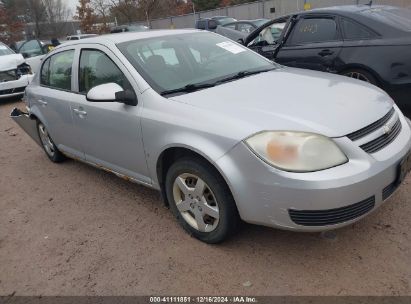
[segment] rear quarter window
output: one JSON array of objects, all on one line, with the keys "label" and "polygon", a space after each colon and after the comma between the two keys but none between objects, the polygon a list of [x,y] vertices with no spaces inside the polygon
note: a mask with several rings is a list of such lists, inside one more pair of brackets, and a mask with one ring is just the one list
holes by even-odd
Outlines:
[{"label": "rear quarter window", "polygon": [[370,39],[375,37],[375,34],[369,30],[367,28],[356,22],[355,22],[345,18],[341,19],[341,26],[343,31],[344,37],[344,39],[349,40],[355,40]]}]

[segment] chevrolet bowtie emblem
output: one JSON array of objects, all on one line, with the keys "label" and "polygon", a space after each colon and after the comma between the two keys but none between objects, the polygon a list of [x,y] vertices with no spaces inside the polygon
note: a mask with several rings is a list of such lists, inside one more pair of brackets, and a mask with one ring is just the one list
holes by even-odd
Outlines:
[{"label": "chevrolet bowtie emblem", "polygon": [[391,133],[392,129],[392,128],[391,126],[387,124],[388,125],[384,125],[383,130],[384,130],[384,134],[387,135]]}]

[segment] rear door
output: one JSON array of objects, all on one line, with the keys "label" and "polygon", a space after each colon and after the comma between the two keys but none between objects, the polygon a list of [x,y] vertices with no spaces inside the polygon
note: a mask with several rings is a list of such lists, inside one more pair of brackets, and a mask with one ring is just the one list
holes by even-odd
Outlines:
[{"label": "rear door", "polygon": [[335,16],[327,15],[303,15],[298,18],[285,42],[276,55],[275,61],[281,64],[288,66],[316,70],[321,71],[334,72],[338,63],[339,55],[343,47],[343,43],[337,19]]},{"label": "rear door", "polygon": [[75,49],[66,49],[54,54],[46,59],[41,67],[40,76],[40,86],[34,86],[30,91],[32,96],[31,103],[32,108],[36,107],[39,113],[36,113],[45,125],[54,142],[61,151],[69,153],[83,159],[83,155],[73,128],[73,122],[70,108],[70,104],[77,94],[73,92],[72,71]]}]

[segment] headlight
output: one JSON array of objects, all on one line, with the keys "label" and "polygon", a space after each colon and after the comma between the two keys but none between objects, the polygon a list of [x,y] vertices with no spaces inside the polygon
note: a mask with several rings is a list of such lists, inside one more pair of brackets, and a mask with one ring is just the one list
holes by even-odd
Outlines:
[{"label": "headlight", "polygon": [[252,136],[245,141],[252,151],[270,165],[285,171],[296,172],[310,172],[322,170],[337,166],[345,163],[349,160],[345,155],[333,141],[327,137],[312,133],[280,131],[278,132],[273,131],[271,132],[263,132]]}]

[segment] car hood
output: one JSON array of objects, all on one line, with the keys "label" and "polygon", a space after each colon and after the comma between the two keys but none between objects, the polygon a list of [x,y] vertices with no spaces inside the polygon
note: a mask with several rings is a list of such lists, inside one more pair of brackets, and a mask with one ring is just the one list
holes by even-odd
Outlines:
[{"label": "car hood", "polygon": [[238,136],[247,136],[263,130],[282,130],[312,132],[319,133],[331,137],[341,137],[358,130],[374,122],[384,116],[393,107],[393,101],[385,92],[367,83],[345,77],[332,74],[292,68],[280,68],[276,70],[248,77],[211,88],[188,94],[172,97],[173,100],[201,108],[215,114],[214,121],[219,117],[219,121],[231,128],[235,128],[239,132]]},{"label": "car hood", "polygon": [[17,66],[25,62],[25,61],[24,57],[20,54],[12,54],[8,55],[5,55],[0,57],[0,71],[5,71],[15,69],[17,68]]}]

